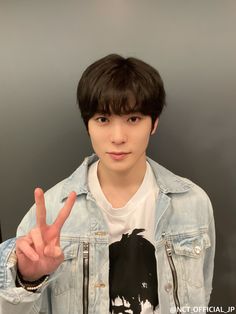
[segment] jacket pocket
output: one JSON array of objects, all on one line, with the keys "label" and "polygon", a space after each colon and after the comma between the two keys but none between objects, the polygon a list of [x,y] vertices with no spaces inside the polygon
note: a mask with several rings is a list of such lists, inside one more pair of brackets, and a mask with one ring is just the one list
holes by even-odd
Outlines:
[{"label": "jacket pocket", "polygon": [[187,282],[191,286],[201,288],[204,284],[204,280],[203,271],[205,254],[206,250],[211,246],[209,235],[206,233],[201,234],[197,234],[193,236],[184,235],[180,235],[172,241],[176,260],[180,267],[182,279]]}]

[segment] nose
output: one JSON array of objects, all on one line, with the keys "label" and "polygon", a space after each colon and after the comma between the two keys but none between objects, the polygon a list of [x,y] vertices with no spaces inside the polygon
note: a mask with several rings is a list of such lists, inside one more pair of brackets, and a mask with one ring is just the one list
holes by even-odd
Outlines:
[{"label": "nose", "polygon": [[112,143],[118,145],[125,143],[127,140],[127,138],[124,126],[123,126],[120,124],[114,124],[111,131],[110,138]]}]

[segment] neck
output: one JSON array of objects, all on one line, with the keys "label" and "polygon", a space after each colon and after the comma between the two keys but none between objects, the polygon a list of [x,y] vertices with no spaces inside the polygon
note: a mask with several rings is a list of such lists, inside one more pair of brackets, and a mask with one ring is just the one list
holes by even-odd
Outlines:
[{"label": "neck", "polygon": [[98,168],[98,176],[101,187],[104,188],[108,187],[111,188],[120,189],[124,190],[125,188],[134,187],[139,187],[141,184],[143,180],[146,170],[146,156],[143,157],[145,158],[140,159],[134,166],[127,171],[127,169],[123,171],[114,171],[110,169],[106,168],[106,166],[99,161]]}]

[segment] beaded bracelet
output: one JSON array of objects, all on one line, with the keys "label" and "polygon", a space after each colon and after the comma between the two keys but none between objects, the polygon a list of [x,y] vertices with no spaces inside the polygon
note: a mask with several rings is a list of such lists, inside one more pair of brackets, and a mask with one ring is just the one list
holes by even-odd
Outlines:
[{"label": "beaded bracelet", "polygon": [[17,271],[16,278],[18,285],[28,291],[32,291],[33,292],[37,290],[43,286],[47,281],[49,279],[49,275],[46,275],[35,281],[28,281],[24,280],[19,272],[20,271]]}]

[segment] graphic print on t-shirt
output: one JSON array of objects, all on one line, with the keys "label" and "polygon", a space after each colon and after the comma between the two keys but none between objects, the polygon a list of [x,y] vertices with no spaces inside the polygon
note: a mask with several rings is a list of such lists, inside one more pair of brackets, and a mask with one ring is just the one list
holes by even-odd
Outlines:
[{"label": "graphic print on t-shirt", "polygon": [[145,229],[134,229],[131,234],[127,233],[122,235],[121,240],[113,243],[109,246],[110,262],[109,282],[110,290],[110,313],[115,314],[121,314],[126,313],[136,314],[147,313],[144,309],[148,308],[150,314],[150,306],[153,312],[158,304],[157,285],[157,277],[155,251],[154,245],[138,233],[145,231]]}]

